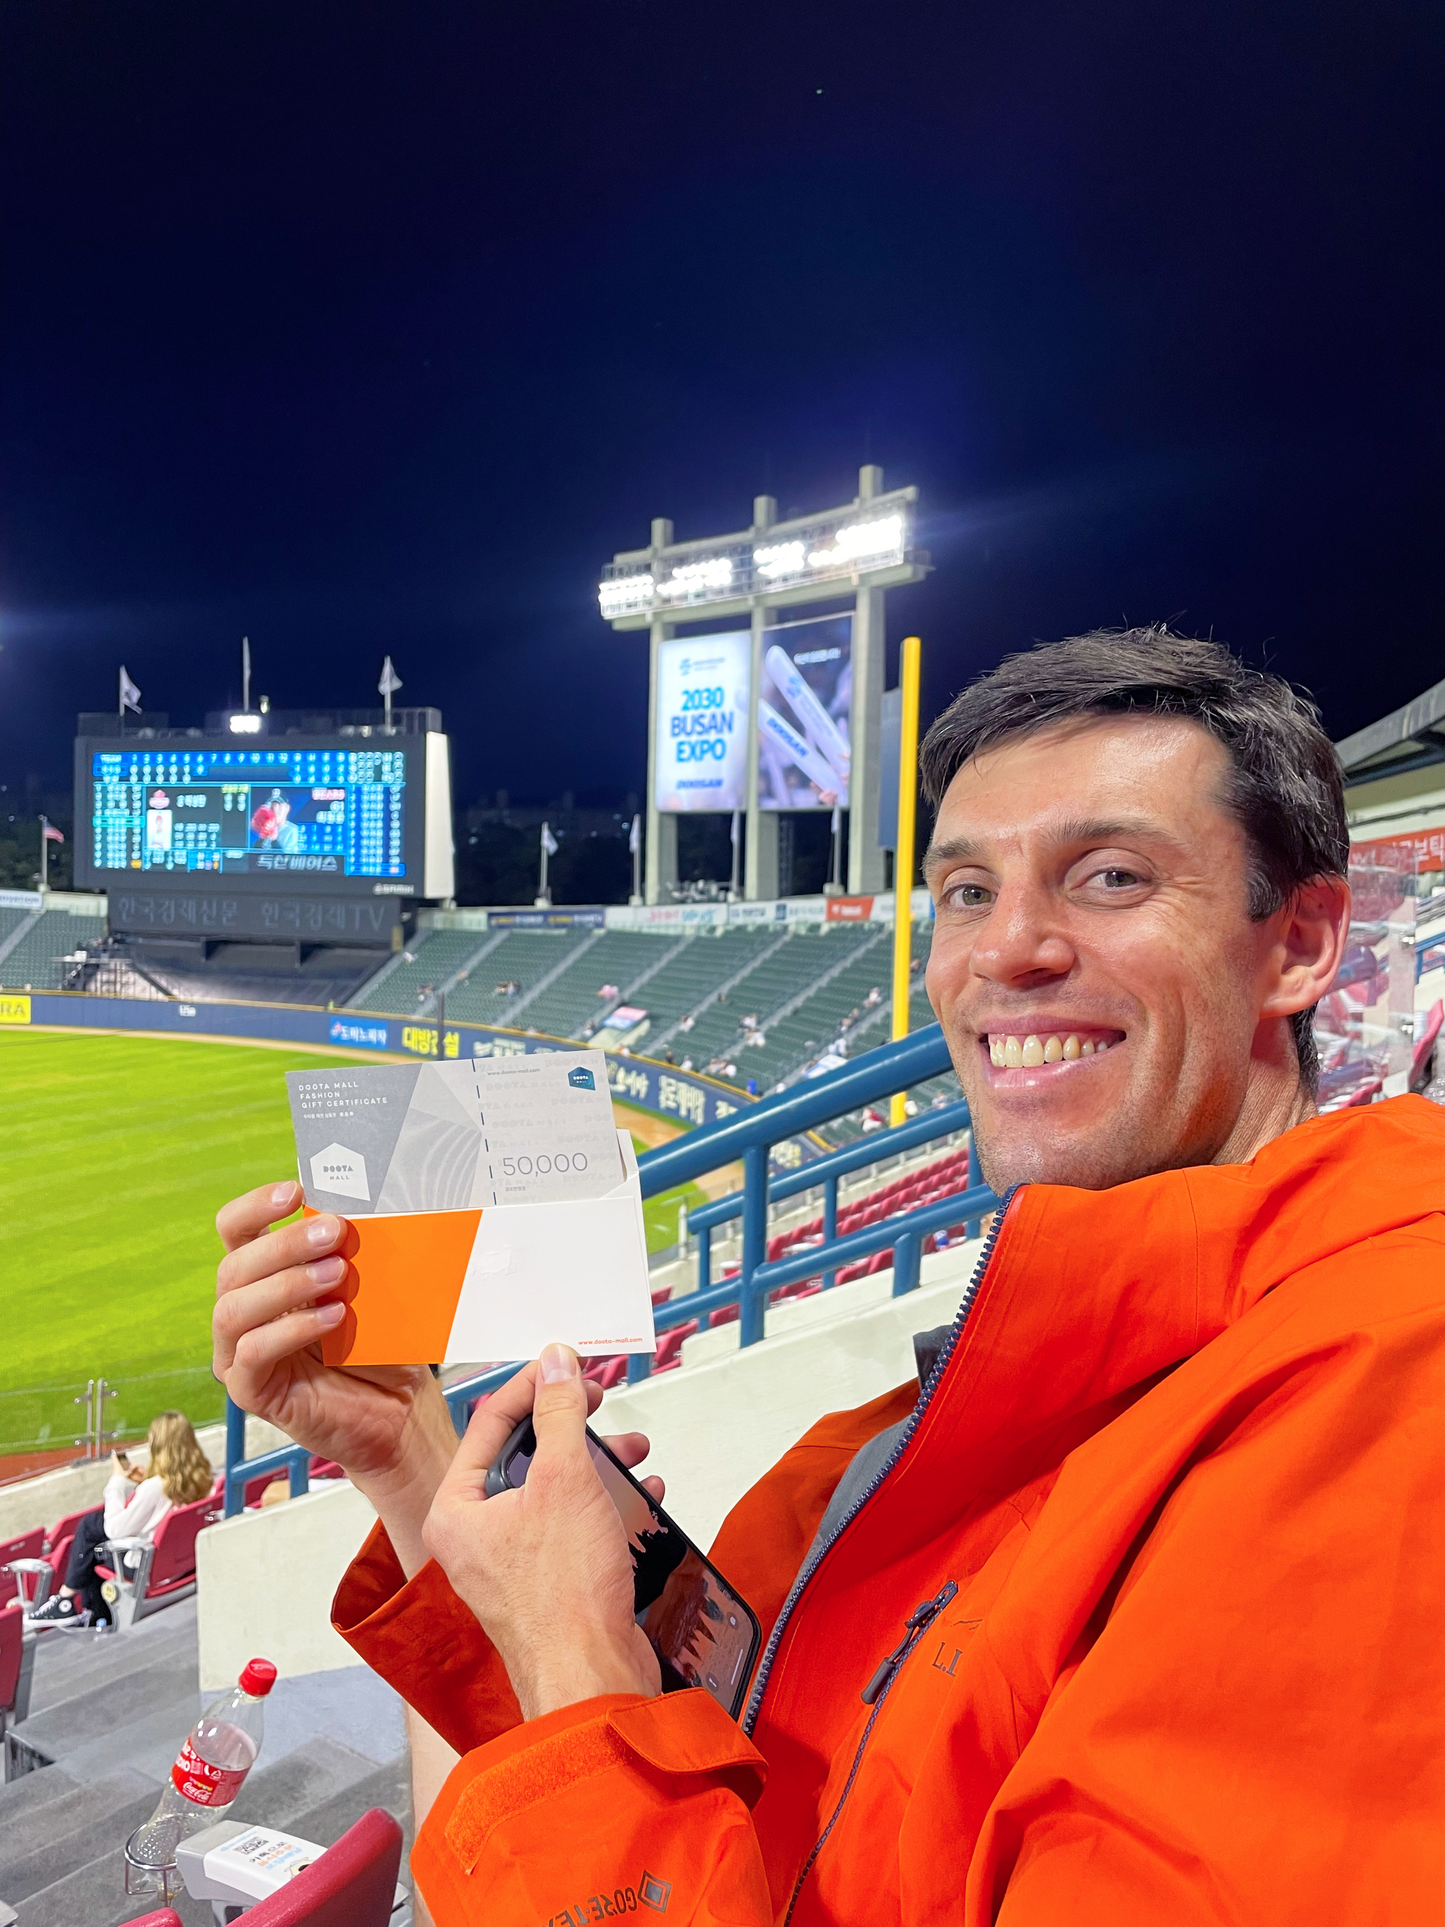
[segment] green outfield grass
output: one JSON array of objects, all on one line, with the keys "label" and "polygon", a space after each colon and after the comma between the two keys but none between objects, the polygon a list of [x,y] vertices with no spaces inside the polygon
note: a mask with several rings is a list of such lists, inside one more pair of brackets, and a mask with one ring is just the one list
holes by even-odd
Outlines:
[{"label": "green outfield grass", "polygon": [[[109,1418],[133,1433],[169,1402],[183,1406],[199,1420],[218,1416],[222,1400],[206,1368],[218,1243],[213,1225],[217,1206],[241,1190],[294,1172],[295,1156],[283,1079],[287,1070],[363,1061],[269,1048],[124,1035],[17,1031],[0,1033],[0,1449],[43,1436],[65,1445],[80,1419],[68,1403],[76,1381],[102,1376],[122,1389]],[[691,1186],[647,1205],[648,1243],[655,1250],[675,1240],[677,1202],[702,1203],[702,1194]]]}]

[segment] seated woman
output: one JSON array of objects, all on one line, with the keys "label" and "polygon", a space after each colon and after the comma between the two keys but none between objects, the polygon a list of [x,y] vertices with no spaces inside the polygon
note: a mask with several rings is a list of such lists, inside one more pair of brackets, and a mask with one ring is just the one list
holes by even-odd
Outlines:
[{"label": "seated woman", "polygon": [[33,1625],[109,1624],[111,1619],[95,1569],[97,1549],[106,1542],[127,1542],[135,1548],[149,1543],[173,1506],[191,1503],[210,1494],[215,1476],[186,1415],[173,1409],[156,1415],[148,1430],[149,1473],[131,1465],[123,1453],[112,1453],[112,1475],[105,1486],[103,1506],[80,1520],[72,1543],[64,1583],[57,1594],[26,1618]]}]

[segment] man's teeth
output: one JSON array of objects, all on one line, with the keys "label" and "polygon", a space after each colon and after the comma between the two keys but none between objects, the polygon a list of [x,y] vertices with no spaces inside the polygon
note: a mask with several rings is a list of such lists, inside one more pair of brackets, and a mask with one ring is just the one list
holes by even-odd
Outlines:
[{"label": "man's teeth", "polygon": [[1028,1068],[1065,1061],[1071,1062],[1091,1055],[1104,1053],[1110,1046],[1107,1040],[1080,1039],[1078,1035],[1050,1033],[1043,1036],[1032,1034],[1024,1036],[990,1034],[988,1040],[991,1063],[1000,1068]]}]

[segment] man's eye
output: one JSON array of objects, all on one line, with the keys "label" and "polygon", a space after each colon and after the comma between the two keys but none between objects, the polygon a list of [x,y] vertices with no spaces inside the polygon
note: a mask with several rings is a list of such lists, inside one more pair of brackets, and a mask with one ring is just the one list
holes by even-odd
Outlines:
[{"label": "man's eye", "polygon": [[1142,881],[1138,874],[1121,868],[1108,868],[1097,873],[1098,880],[1102,882],[1105,888],[1111,890],[1127,889],[1135,886]]},{"label": "man's eye", "polygon": [[964,908],[985,907],[992,899],[992,892],[985,886],[977,884],[962,884],[954,887],[949,893],[956,907]]}]

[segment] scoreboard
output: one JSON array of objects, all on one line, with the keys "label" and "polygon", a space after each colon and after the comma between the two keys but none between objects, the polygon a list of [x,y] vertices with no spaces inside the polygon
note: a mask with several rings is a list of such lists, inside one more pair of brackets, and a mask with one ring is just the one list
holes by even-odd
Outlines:
[{"label": "scoreboard", "polygon": [[223,739],[160,733],[150,740],[81,738],[76,745],[76,882],[82,887],[109,889],[141,884],[204,894],[219,889],[244,895],[450,896],[453,887],[449,766],[446,737],[430,733],[389,739],[278,740],[241,746]]}]

